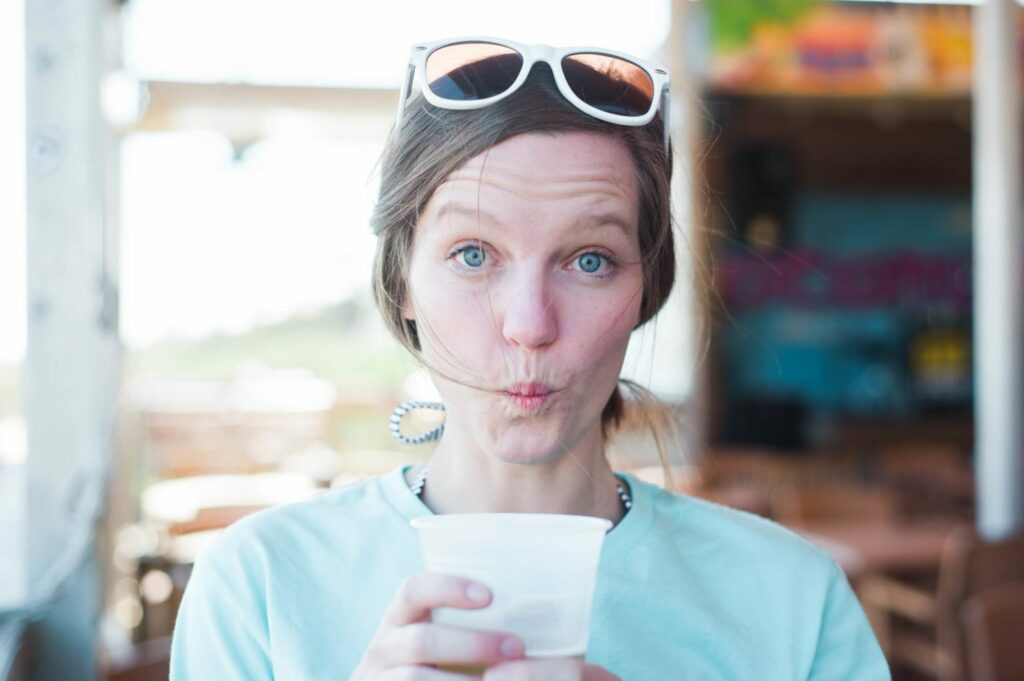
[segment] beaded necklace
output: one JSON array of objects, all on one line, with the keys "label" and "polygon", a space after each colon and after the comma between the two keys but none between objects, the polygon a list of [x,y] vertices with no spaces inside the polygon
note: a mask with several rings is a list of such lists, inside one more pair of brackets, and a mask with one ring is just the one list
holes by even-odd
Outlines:
[{"label": "beaded necklace", "polygon": [[[421,471],[414,482],[411,488],[414,495],[420,497],[426,481],[427,474],[429,469],[429,465],[424,465]],[[617,490],[623,505],[624,509],[628,512],[632,505],[632,500],[629,493],[620,481],[617,484]]]}]

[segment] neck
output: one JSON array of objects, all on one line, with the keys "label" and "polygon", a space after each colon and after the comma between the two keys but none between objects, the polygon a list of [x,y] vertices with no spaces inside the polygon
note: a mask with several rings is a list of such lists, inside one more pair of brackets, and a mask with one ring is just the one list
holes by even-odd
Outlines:
[{"label": "neck", "polygon": [[[515,462],[504,461],[469,447],[458,447],[458,434],[449,432],[439,445],[429,463],[429,477],[421,495],[422,501],[436,514],[484,512],[513,513],[555,513],[604,517],[616,525],[624,515],[623,503],[617,491],[618,480],[607,461],[602,442],[592,443],[598,446],[573,448],[545,461]],[[407,472],[407,481],[411,484],[422,469],[421,465]]]}]

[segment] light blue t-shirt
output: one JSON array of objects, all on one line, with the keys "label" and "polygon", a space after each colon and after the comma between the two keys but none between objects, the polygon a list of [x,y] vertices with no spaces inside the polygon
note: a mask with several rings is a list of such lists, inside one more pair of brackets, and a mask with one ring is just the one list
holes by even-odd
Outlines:
[{"label": "light blue t-shirt", "polygon": [[[627,473],[616,473],[632,487],[633,507],[607,535],[600,560],[586,659],[629,681],[704,680],[815,681],[883,681],[891,676],[871,628],[843,573],[828,554],[778,525],[757,516],[664,490]],[[179,612],[171,650],[171,681],[344,680],[354,671],[405,576],[423,569],[412,518],[433,514],[405,483],[404,466],[380,477],[322,493],[313,499],[252,514],[228,528],[196,564]]]}]

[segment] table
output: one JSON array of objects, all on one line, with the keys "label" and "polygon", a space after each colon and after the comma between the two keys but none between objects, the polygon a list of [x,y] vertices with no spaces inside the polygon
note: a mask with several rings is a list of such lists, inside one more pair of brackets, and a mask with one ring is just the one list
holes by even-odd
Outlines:
[{"label": "table", "polygon": [[318,491],[314,480],[305,474],[288,472],[267,472],[254,474],[192,476],[161,481],[148,486],[141,494],[141,507],[144,520],[170,527],[171,534],[183,534],[201,530],[221,528],[249,513],[272,506],[308,498]]},{"label": "table", "polygon": [[919,519],[912,521],[869,519],[853,519],[810,521],[789,527],[830,553],[851,580],[870,574],[882,573],[929,572],[938,569],[947,535],[958,525],[967,524],[965,520],[945,517]]}]

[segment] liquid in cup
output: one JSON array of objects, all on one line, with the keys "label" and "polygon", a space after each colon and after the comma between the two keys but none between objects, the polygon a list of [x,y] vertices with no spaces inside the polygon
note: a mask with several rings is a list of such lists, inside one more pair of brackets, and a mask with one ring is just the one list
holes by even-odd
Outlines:
[{"label": "liquid in cup", "polygon": [[[425,571],[465,577],[482,583],[492,590],[490,605],[480,609],[434,608],[432,615],[433,622],[462,628],[512,633],[524,640],[526,657],[583,657],[586,651],[594,589],[603,540],[612,523],[606,519],[575,515],[514,513],[428,515],[409,522],[418,531]],[[439,668],[479,674],[483,670],[463,665],[446,665]]]},{"label": "liquid in cup", "polygon": [[[440,670],[469,675],[473,675],[480,676],[490,667],[481,665],[459,665],[437,664],[436,667]],[[585,656],[581,655],[571,656],[575,659],[582,662]]]}]

